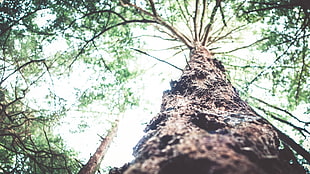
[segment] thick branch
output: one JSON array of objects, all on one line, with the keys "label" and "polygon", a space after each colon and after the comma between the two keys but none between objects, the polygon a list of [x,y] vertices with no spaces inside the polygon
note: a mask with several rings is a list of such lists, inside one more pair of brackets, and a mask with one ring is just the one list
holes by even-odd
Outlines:
[{"label": "thick branch", "polygon": [[286,143],[300,155],[304,157],[307,161],[309,164],[310,162],[310,153],[306,151],[303,147],[298,144],[292,139],[287,135],[275,127],[274,128],[277,132],[279,136],[280,139]]},{"label": "thick branch", "polygon": [[185,36],[185,35],[180,32],[175,28],[164,21],[160,19],[161,20],[157,21],[169,30],[179,38],[189,49],[193,48],[193,45],[190,39]]},{"label": "thick branch", "polygon": [[202,38],[203,23],[204,21],[205,14],[207,10],[207,4],[206,0],[203,0],[203,8],[200,20],[200,21],[199,36],[198,34],[200,40],[201,37]]},{"label": "thick branch", "polygon": [[176,29],[176,28],[169,24],[164,20],[158,16],[156,16],[149,12],[129,2],[124,3],[122,0],[121,1],[124,6],[130,6],[138,10],[148,16],[153,18],[154,21],[156,21],[156,23],[160,24],[165,27],[178,37],[189,49],[193,48],[193,46],[190,39],[187,37],[181,32]]},{"label": "thick branch", "polygon": [[12,75],[18,71],[19,71],[23,68],[30,64],[34,63],[43,62],[45,61],[45,59],[41,59],[39,60],[32,60],[20,66],[11,73],[6,77],[1,80],[0,85],[1,87],[1,84],[5,81]]},{"label": "thick branch", "polygon": [[223,9],[220,3],[220,11],[222,18],[223,23],[225,27],[227,26],[224,13]]},{"label": "thick branch", "polygon": [[199,7],[199,0],[196,0],[195,5],[195,12],[193,20],[194,26],[194,41],[198,41],[199,40],[198,35],[198,21]]},{"label": "thick branch", "polygon": [[152,10],[154,16],[158,16],[157,13],[154,2],[152,1],[154,0],[148,0],[152,9]]},{"label": "thick branch", "polygon": [[203,46],[207,44],[206,43],[208,39],[209,34],[211,29],[212,24],[213,25],[215,18],[216,13],[218,9],[220,6],[220,2],[221,2],[220,0],[216,0],[216,4],[213,9],[211,14],[209,22],[205,28],[205,32],[204,32],[202,40],[202,44]]}]

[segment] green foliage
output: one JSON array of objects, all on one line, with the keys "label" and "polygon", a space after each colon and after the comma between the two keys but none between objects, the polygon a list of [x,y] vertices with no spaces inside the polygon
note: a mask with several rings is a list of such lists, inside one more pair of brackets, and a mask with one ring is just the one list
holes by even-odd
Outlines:
[{"label": "green foliage", "polygon": [[[292,111],[300,104],[309,102],[309,86],[306,81],[309,81],[309,64],[310,66],[309,57],[309,39],[310,33],[309,29],[310,23],[309,12],[309,8],[306,4],[306,2],[300,1],[263,1],[257,0],[255,1],[245,1],[235,4],[240,8],[236,9],[239,14],[240,19],[244,19],[250,22],[256,22],[256,25],[263,25],[261,33],[264,38],[268,38],[267,42],[262,42],[258,47],[261,51],[272,53],[275,58],[272,65],[267,69],[263,69],[264,72],[260,73],[261,75],[271,71],[272,75],[270,78],[273,85],[271,89],[270,89],[273,95],[287,95],[288,106]],[[251,81],[252,84],[255,81]]]},{"label": "green foliage", "polygon": [[54,136],[48,127],[52,124],[54,119],[57,117],[57,113],[47,116],[46,113],[37,111],[30,108],[21,97],[15,97],[15,99],[9,96],[9,92],[5,92],[5,100],[1,101],[1,112],[0,119],[1,123],[0,130],[0,154],[1,158],[0,171],[6,173],[72,173],[76,172],[79,166],[71,156],[76,155],[72,150],[67,150],[61,138]]},{"label": "green foliage", "polygon": [[[125,111],[129,107],[136,105],[137,101],[127,83],[138,74],[129,70],[128,62],[133,56],[129,48],[138,42],[132,41],[132,32],[129,26],[120,27],[124,21],[119,13],[125,14],[129,10],[117,8],[117,1],[62,1],[58,0],[48,1],[12,1],[6,0],[0,7],[0,45],[1,49],[0,58],[1,109],[0,116],[0,172],[9,173],[76,173],[80,167],[76,159],[77,153],[68,149],[60,136],[53,133],[53,129],[61,118],[66,117],[69,110],[80,110],[95,103],[110,110],[115,115]],[[82,84],[75,86],[70,90],[64,89],[71,95],[64,95],[57,85],[61,84],[65,89],[68,85],[64,83],[74,78],[76,72],[81,74],[89,73],[88,77],[79,79]],[[77,128],[82,130],[89,126],[85,124],[77,124]],[[64,47],[58,47],[59,42]]]}]

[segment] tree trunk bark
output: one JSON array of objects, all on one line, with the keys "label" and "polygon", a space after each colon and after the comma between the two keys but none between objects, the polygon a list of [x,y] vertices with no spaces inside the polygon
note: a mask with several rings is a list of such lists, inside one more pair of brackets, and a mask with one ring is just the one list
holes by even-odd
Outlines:
[{"label": "tree trunk bark", "polygon": [[191,59],[183,72],[183,74],[179,80],[171,84],[171,90],[164,92],[162,102],[160,113],[151,121],[145,130],[147,134],[141,139],[134,149],[135,160],[122,168],[110,170],[110,173],[141,174],[191,174],[292,174],[305,173],[304,169],[297,163],[292,152],[289,148],[279,149],[286,146],[281,144],[277,133],[269,122],[257,114],[247,103],[240,99],[238,93],[225,76],[225,70],[221,62],[213,58],[204,47],[199,47],[191,52]]}]

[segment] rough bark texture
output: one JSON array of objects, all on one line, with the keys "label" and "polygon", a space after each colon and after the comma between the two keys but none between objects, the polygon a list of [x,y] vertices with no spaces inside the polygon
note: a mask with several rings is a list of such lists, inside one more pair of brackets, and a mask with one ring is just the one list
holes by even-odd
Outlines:
[{"label": "rough bark texture", "polygon": [[151,121],[145,130],[147,134],[143,137],[134,149],[135,160],[122,168],[111,170],[110,173],[140,174],[187,174],[191,173],[196,174],[288,174],[306,173],[297,163],[290,149],[279,150],[280,143],[277,133],[267,121],[255,113],[247,103],[240,99],[238,93],[225,76],[225,70],[222,64],[217,60],[211,57],[206,49],[200,47],[192,52],[190,61],[179,80],[173,83],[171,90],[164,92],[162,104],[160,113]]}]

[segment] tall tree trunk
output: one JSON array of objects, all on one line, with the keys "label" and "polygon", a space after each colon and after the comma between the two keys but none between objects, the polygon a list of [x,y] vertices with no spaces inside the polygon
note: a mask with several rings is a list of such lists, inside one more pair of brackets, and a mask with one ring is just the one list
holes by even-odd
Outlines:
[{"label": "tall tree trunk", "polygon": [[150,123],[146,129],[147,134],[140,141],[136,146],[134,150],[135,160],[130,164],[119,169],[110,170],[110,173],[118,173],[135,174],[146,173],[153,174],[157,173],[164,174],[277,174],[290,174],[305,173],[304,169],[297,163],[291,150],[287,148],[280,150],[280,146],[287,147],[280,143],[278,135],[270,123],[253,111],[251,107],[239,97],[238,93],[225,76],[225,70],[221,62],[211,57],[208,51],[203,47],[198,47],[192,51],[191,58],[181,77],[177,82],[173,83],[171,90],[164,92],[162,102],[161,111]]}]

